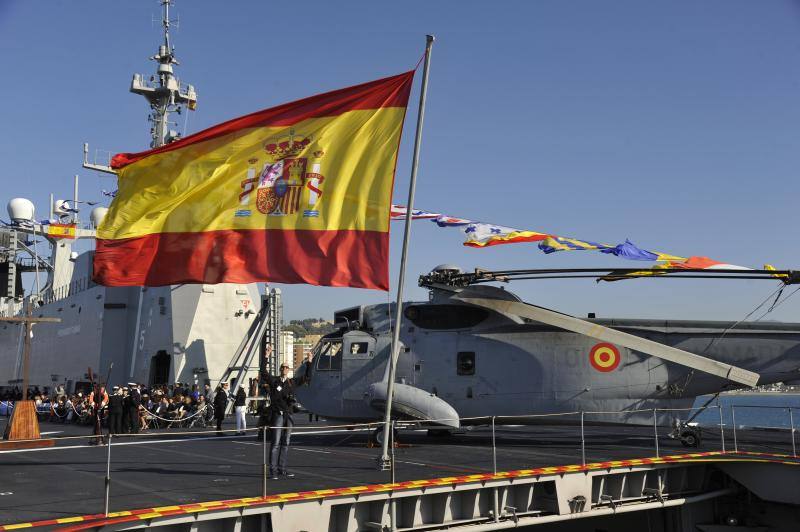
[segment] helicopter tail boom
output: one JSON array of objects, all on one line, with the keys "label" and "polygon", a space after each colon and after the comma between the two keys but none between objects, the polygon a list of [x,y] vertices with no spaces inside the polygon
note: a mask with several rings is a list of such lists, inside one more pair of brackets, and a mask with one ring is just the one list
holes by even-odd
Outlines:
[{"label": "helicopter tail boom", "polygon": [[469,297],[466,293],[455,297],[465,303],[507,314],[511,314],[530,319],[566,330],[622,346],[652,356],[726,379],[745,386],[756,386],[761,375],[754,372],[653,341],[541,307],[514,301]]}]

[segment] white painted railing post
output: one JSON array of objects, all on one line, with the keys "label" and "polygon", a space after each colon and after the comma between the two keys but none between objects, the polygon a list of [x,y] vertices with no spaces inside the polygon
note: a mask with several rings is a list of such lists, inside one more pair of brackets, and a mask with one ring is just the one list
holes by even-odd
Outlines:
[{"label": "white painted railing post", "polygon": [[580,427],[581,445],[582,465],[585,466],[586,464],[586,458],[585,439],[584,420],[585,414],[582,410],[580,413]]},{"label": "white painted railing post", "polygon": [[492,448],[493,468],[493,473],[496,474],[497,472],[497,463],[496,446],[495,423],[495,416],[492,416],[491,421]]},{"label": "white painted railing post", "polygon": [[658,433],[657,422],[657,410],[655,407],[653,410],[653,420],[654,438],[656,458],[660,456],[659,451]]}]

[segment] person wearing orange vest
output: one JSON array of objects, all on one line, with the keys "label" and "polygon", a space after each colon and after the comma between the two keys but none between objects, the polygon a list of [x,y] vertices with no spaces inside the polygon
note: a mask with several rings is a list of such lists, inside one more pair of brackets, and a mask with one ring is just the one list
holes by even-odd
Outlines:
[{"label": "person wearing orange vest", "polygon": [[101,421],[102,411],[108,403],[109,397],[104,385],[97,385],[88,396],[88,404],[93,408],[94,424],[94,437],[89,442],[90,445],[95,445],[100,443],[104,443]]}]

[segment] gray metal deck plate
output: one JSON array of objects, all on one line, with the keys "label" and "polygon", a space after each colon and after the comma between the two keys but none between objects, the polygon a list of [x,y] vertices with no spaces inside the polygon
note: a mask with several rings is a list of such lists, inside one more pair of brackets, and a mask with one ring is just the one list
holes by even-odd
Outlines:
[{"label": "gray metal deck plate", "polygon": [[[171,437],[168,430],[157,439],[121,438],[112,445],[111,511],[256,496],[261,496],[263,446],[253,435],[217,437],[209,430],[209,435]],[[0,523],[6,524],[100,513],[104,503],[104,482],[107,451],[104,446],[89,446],[81,439],[61,441],[54,448],[0,453]],[[367,447],[367,433],[342,430],[310,435],[309,427],[299,424],[294,431],[288,467],[297,477],[268,482],[268,494],[272,494],[390,482],[390,473],[376,470],[376,458],[381,450]],[[395,481],[433,478],[492,471],[491,430],[482,427],[448,437],[428,437],[424,431],[401,432],[401,446],[396,449]],[[581,463],[579,427],[532,426],[524,427],[497,427],[497,465],[498,471]],[[615,427],[586,427],[586,460],[592,462],[656,456],[652,428],[625,426]],[[792,453],[789,431],[738,431],[737,435],[738,450],[772,453]],[[660,455],[688,452],[679,442],[666,437],[667,429],[661,428]],[[90,428],[43,423],[42,432],[61,431],[57,436],[87,434]],[[719,431],[705,431],[701,451],[720,450]],[[726,430],[726,449],[733,449],[732,431]]]}]

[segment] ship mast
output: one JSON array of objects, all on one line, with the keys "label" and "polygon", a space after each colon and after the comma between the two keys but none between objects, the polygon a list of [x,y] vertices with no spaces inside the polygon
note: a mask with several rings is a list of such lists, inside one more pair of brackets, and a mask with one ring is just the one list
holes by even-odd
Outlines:
[{"label": "ship mast", "polygon": [[169,121],[170,113],[181,114],[185,109],[192,110],[196,108],[197,99],[195,89],[191,84],[183,86],[178,78],[174,75],[173,65],[179,65],[174,48],[170,42],[170,28],[172,24],[169,15],[169,9],[175,0],[160,0],[163,10],[162,22],[163,30],[163,44],[160,45],[156,54],[150,58],[157,62],[156,74],[145,80],[143,75],[134,73],[130,91],[145,97],[150,105],[151,111],[149,118],[151,125],[151,147],[155,148],[176,140],[181,137],[176,131],[170,129],[170,125],[175,125]]}]

